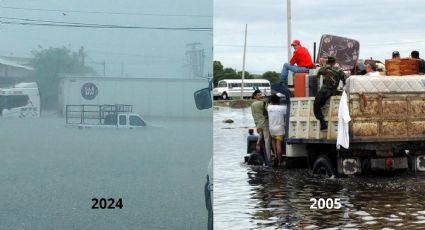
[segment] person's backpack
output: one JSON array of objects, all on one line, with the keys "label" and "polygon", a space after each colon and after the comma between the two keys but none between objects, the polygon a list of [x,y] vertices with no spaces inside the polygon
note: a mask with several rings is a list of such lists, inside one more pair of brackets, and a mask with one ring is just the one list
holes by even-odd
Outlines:
[{"label": "person's backpack", "polygon": [[336,67],[332,66],[326,66],[324,70],[324,83],[329,86],[337,87],[339,83],[340,79],[339,72],[340,69]]}]

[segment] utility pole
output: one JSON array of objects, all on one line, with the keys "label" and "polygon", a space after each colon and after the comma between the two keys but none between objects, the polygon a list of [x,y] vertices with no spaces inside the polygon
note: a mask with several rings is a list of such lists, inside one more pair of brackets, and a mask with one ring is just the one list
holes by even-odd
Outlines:
[{"label": "utility pole", "polygon": [[124,75],[124,63],[121,63],[121,77],[125,76]]},{"label": "utility pole", "polygon": [[242,73],[241,90],[241,100],[243,100],[243,90],[244,86],[245,70],[245,65],[246,51],[247,35],[247,25],[246,23],[245,30],[245,34],[244,47],[243,58]]},{"label": "utility pole", "polygon": [[85,53],[84,48],[85,47],[81,46],[78,52],[79,55],[81,59],[80,62],[81,60],[81,66],[85,66],[85,58],[86,54]]},{"label": "utility pole", "polygon": [[191,49],[185,52],[188,58],[190,68],[192,69],[193,76],[196,77],[202,77],[203,75],[204,61],[204,55],[205,57],[204,50],[202,49],[197,49],[196,45],[200,45],[200,43],[196,42],[198,43],[189,43],[186,45],[191,47]]},{"label": "utility pole", "polygon": [[287,38],[288,56],[288,63],[292,56],[291,43],[291,16],[291,0],[287,0]]},{"label": "utility pole", "polygon": [[103,75],[105,78],[106,74],[106,61],[103,61],[102,65],[103,63]]}]

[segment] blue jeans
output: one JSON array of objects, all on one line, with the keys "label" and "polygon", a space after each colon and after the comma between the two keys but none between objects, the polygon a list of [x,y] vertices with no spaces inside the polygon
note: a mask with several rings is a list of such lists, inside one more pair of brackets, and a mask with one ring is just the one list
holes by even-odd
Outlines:
[{"label": "blue jeans", "polygon": [[309,68],[305,67],[300,67],[293,65],[288,64],[290,63],[285,63],[283,66],[280,76],[280,80],[286,85],[288,85],[288,71],[292,71],[293,73],[308,72],[309,72]]}]

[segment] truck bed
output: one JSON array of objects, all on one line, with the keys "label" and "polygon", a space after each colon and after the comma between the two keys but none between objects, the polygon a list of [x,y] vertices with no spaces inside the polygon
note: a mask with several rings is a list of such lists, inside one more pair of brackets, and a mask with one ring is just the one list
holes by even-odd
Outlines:
[{"label": "truck bed", "polygon": [[[349,104],[349,109],[351,118],[350,127],[350,143],[385,142],[412,141],[425,141],[425,92],[381,92],[359,93],[358,92],[348,94]],[[324,107],[322,110],[328,123],[328,129],[321,131],[319,121],[315,118],[313,110],[314,97],[292,98],[288,134],[288,143],[336,143],[338,120],[338,113],[340,96],[333,96]]]}]

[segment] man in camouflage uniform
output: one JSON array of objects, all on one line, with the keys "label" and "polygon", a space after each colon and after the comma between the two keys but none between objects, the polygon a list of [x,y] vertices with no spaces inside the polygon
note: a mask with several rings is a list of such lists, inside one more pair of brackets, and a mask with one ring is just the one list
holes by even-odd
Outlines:
[{"label": "man in camouflage uniform", "polygon": [[325,65],[319,69],[317,76],[323,75],[323,84],[315,98],[314,105],[314,112],[315,116],[320,122],[320,130],[324,130],[327,129],[327,123],[324,119],[321,109],[326,103],[326,102],[331,96],[336,95],[338,86],[341,80],[345,86],[345,74],[339,67],[335,65],[336,63],[336,57],[330,56],[327,61]]}]

